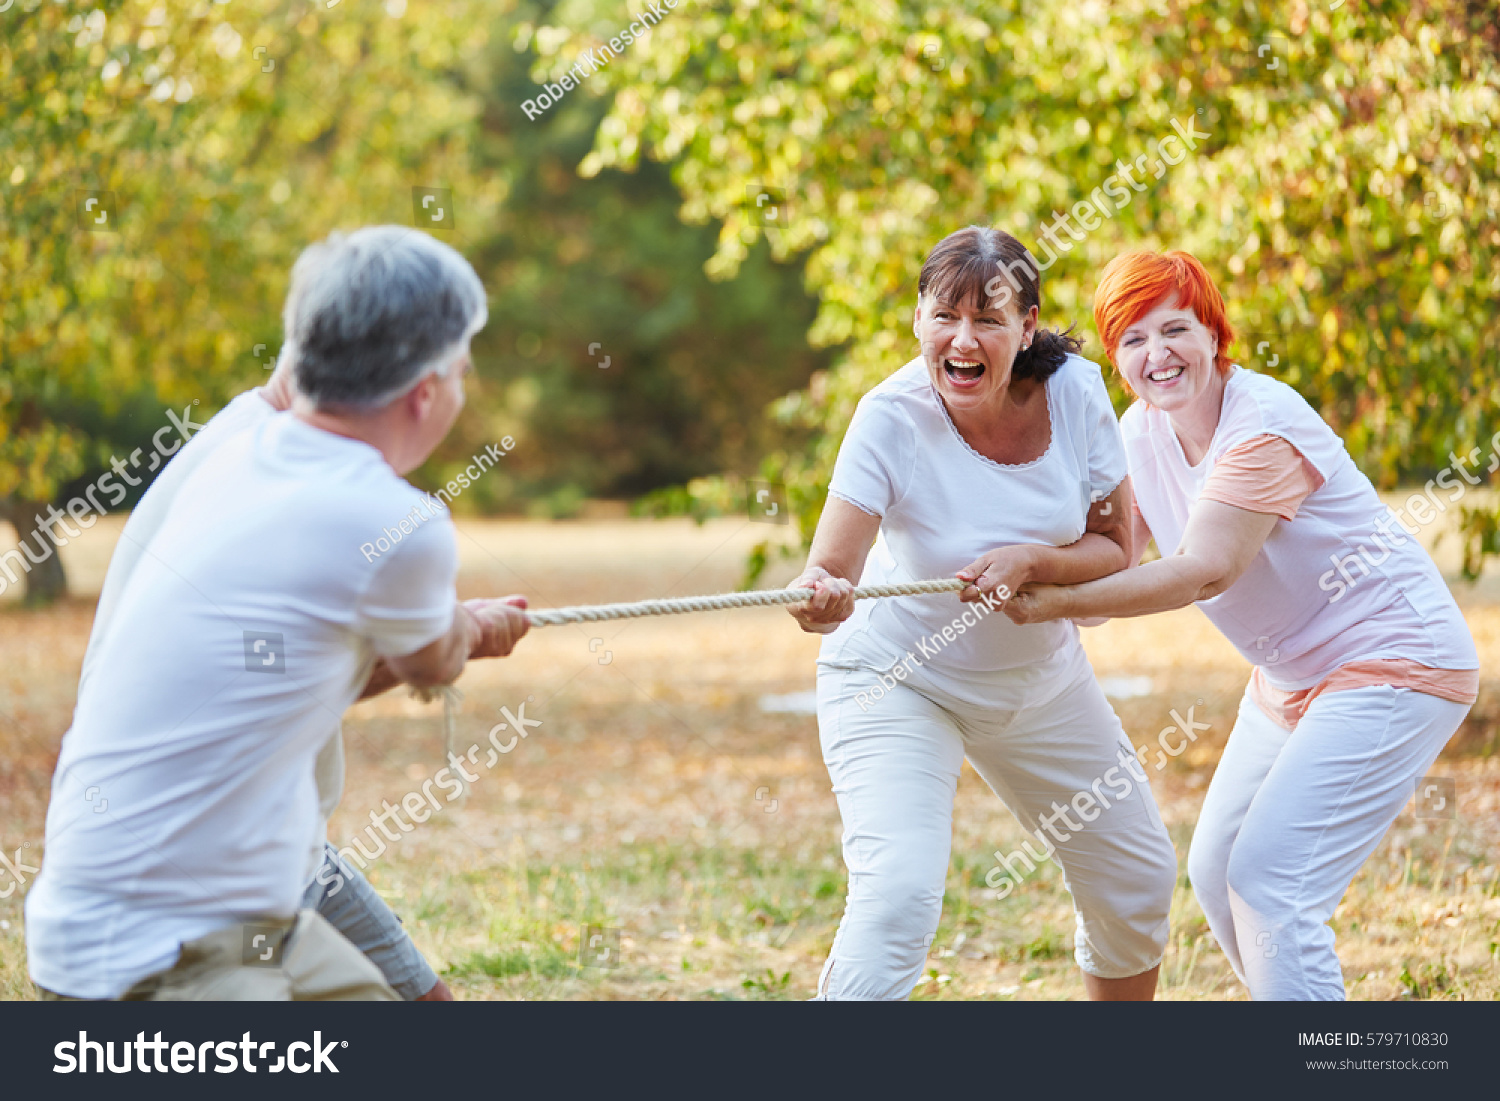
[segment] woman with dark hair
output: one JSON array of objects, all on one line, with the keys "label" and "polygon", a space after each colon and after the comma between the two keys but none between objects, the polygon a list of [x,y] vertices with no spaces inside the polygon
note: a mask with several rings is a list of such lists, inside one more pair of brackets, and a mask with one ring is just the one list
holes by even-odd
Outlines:
[{"label": "woman with dark hair", "polygon": [[[1097,683],[1070,621],[1020,627],[995,612],[1022,584],[1083,582],[1120,570],[1130,561],[1130,493],[1119,430],[1098,366],[1076,355],[1080,343],[1067,334],[1039,329],[1040,286],[1037,264],[1016,239],[992,228],[968,227],[939,242],[921,268],[914,328],[922,354],[864,395],[841,446],[806,569],[795,585],[818,590],[809,602],[791,610],[805,630],[826,634],[818,662],[818,717],[822,747],[842,816],[849,881],[846,909],[819,984],[819,998],[902,999],[914,988],[939,921],[951,841],[953,798],[964,757],[1040,843],[1002,858],[985,881],[1003,899],[1040,860],[1055,858],[1064,871],[1077,916],[1075,951],[1090,997],[1112,1001],[1153,997],[1176,876],[1176,857],[1133,749]],[[957,606],[944,596],[854,603],[852,587],[952,575],[969,582]]]},{"label": "woman with dark hair", "polygon": [[[1430,557],[1380,499],[1337,435],[1294,389],[1275,379],[1231,364],[1227,351],[1233,338],[1222,296],[1201,262],[1188,253],[1135,251],[1118,256],[1102,273],[1093,308],[1100,336],[1125,385],[1140,398],[1120,420],[1139,506],[1133,520],[1138,552],[1155,537],[1161,559],[1084,585],[1043,585],[1021,592],[1005,609],[1016,622],[1035,626],[1077,616],[1139,616],[1196,604],[1254,667],[1232,732],[1206,795],[1188,859],[1192,887],[1231,966],[1257,1000],[1342,1000],[1346,991],[1329,921],[1358,869],[1379,843],[1478,696],[1478,655],[1463,617]],[[1442,488],[1462,490],[1449,469],[1436,479]],[[1477,481],[1454,456],[1463,478]]]}]

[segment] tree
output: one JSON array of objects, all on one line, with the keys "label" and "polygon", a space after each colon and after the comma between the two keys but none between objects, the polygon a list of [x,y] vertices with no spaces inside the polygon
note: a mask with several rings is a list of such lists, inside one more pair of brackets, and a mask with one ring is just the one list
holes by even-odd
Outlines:
[{"label": "tree", "polygon": [[[63,3],[22,0],[1,18],[0,77],[8,90],[0,125],[8,226],[0,253],[7,293],[0,305],[0,499],[21,536],[48,546],[32,517],[67,487],[150,445],[169,408],[211,409],[264,374],[276,355],[279,310],[291,261],[302,246],[334,228],[375,221],[412,224],[414,185],[447,186],[465,195],[465,222],[478,227],[490,219],[502,196],[500,181],[467,178],[464,138],[480,106],[458,87],[457,73],[481,55],[489,25],[467,1],[425,5],[421,20],[403,20],[405,4],[327,6],[299,0],[242,0],[231,7],[201,1],[185,12],[138,0]],[[44,569],[27,573],[29,599],[59,595],[64,582],[55,554]]]},{"label": "tree", "polygon": [[[652,31],[651,49],[628,51],[604,71],[618,93],[583,170],[635,166],[643,152],[672,166],[688,220],[724,219],[711,273],[730,275],[762,234],[779,257],[810,249],[808,279],[821,298],[813,340],[852,348],[821,384],[787,396],[778,412],[816,434],[807,452],[770,455],[764,471],[787,481],[805,537],[811,538],[838,443],[860,394],[907,359],[915,277],[925,251],[949,231],[972,222],[998,224],[1032,245],[1050,230],[1061,254],[1044,276],[1044,321],[1066,324],[1088,317],[1093,277],[1112,256],[1129,247],[1184,247],[1201,256],[1219,278],[1241,339],[1240,362],[1272,371],[1299,389],[1345,438],[1357,462],[1381,485],[1428,476],[1499,428],[1500,385],[1489,371],[1500,337],[1496,155],[1500,100],[1493,19],[1475,3],[1351,4],[1334,9],[1214,2],[1190,5],[1144,0],[1052,6],[965,0],[939,8],[889,0],[723,1],[678,7]],[[771,191],[785,196],[791,213],[769,234],[750,198]],[[1469,510],[1470,549],[1497,551],[1494,515]],[[560,35],[550,73],[559,75],[590,39]],[[1132,187],[1121,201],[1094,192],[1133,164]],[[725,500],[724,485],[703,484],[696,493],[708,505]]]},{"label": "tree", "polygon": [[[803,383],[822,360],[802,339],[812,311],[796,265],[774,265],[763,249],[735,282],[707,284],[699,269],[713,249],[714,230],[683,226],[674,216],[680,198],[664,171],[579,179],[575,171],[609,102],[583,91],[541,122],[526,118],[532,31],[543,5],[451,0],[408,13],[404,0],[362,5],[263,0],[170,7],[156,0],[20,1],[0,19],[0,71],[9,90],[0,131],[7,226],[0,257],[8,292],[0,306],[0,512],[35,553],[0,560],[0,587],[24,580],[33,601],[61,595],[66,581],[43,522],[120,461],[133,473],[107,507],[128,507],[150,482],[155,435],[174,415],[200,423],[230,395],[263,378],[278,356],[281,300],[296,253],[332,229],[376,222],[420,225],[469,254],[494,294],[491,326],[475,345],[483,380],[459,429],[415,480],[439,483],[484,445],[512,433],[526,444],[464,501],[464,507],[520,507],[533,495],[558,512],[585,494],[629,494],[751,461],[772,438],[756,413],[769,399]],[[613,3],[590,16],[613,27],[624,8]]]},{"label": "tree", "polygon": [[[631,496],[722,470],[749,469],[775,439],[761,409],[826,364],[831,354],[812,352],[804,338],[816,304],[802,289],[800,263],[775,264],[764,247],[754,251],[732,281],[707,281],[701,267],[714,251],[716,228],[684,225],[676,214],[682,200],[664,168],[577,176],[610,101],[589,87],[572,91],[548,110],[530,118],[521,105],[541,90],[529,74],[539,55],[534,27],[551,6],[522,7],[502,40],[497,34],[482,95],[486,107],[473,152],[476,175],[504,172],[508,181],[506,205],[492,233],[473,250],[472,259],[496,294],[489,326],[475,343],[483,385],[471,404],[477,406],[442,452],[460,464],[485,443],[509,432],[520,442],[502,470],[465,495],[470,507],[513,508],[526,501],[533,512],[566,516],[584,497]],[[592,16],[605,28],[621,25],[623,5],[604,5]]]}]

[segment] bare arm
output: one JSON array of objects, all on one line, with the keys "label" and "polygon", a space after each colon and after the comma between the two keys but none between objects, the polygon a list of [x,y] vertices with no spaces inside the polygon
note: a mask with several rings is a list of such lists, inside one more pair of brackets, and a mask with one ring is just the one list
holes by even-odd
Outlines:
[{"label": "bare arm", "polygon": [[[507,656],[529,628],[524,597],[510,596],[500,600],[470,600],[457,605],[452,625],[447,633],[412,654],[385,659],[389,676],[415,687],[431,687],[450,683],[456,679],[470,658]],[[371,687],[379,670],[378,666],[363,695],[375,695]]]},{"label": "bare arm", "polygon": [[364,700],[379,695],[401,683],[400,679],[391,669],[385,658],[380,658],[376,663],[365,686],[357,700]]},{"label": "bare arm", "polygon": [[960,592],[960,600],[973,603],[993,594],[995,599],[1004,602],[1026,585],[1048,584],[1063,585],[1089,581],[1123,570],[1133,562],[1132,507],[1133,495],[1128,477],[1108,497],[1093,504],[1088,513],[1085,535],[1066,547],[1020,544],[992,550],[958,572],[957,577],[975,583]]},{"label": "bare arm", "polygon": [[840,498],[829,495],[816,530],[805,570],[788,588],[816,588],[816,595],[806,604],[789,606],[788,610],[804,631],[829,634],[852,613],[854,602],[852,593],[860,578],[870,549],[878,533],[881,519]]},{"label": "bare arm", "polygon": [[1136,617],[1174,609],[1219,595],[1233,585],[1245,571],[1271,533],[1279,517],[1274,514],[1251,512],[1208,499],[1195,504],[1177,552],[1166,558],[1079,585],[1042,586],[1024,593],[1007,605],[1006,612],[1016,623],[1031,623],[1060,618],[1111,617]]},{"label": "bare arm", "polygon": [[[1129,569],[1138,566],[1153,538],[1152,534],[1142,515],[1131,507],[1131,548],[1129,552]],[[1096,617],[1075,617],[1072,621],[1080,627],[1097,627],[1109,621],[1109,617],[1100,616]]]},{"label": "bare arm", "polygon": [[1143,517],[1132,509],[1132,537],[1131,566],[1139,565],[1153,537],[1149,527]]},{"label": "bare arm", "polygon": [[411,654],[386,659],[389,669],[399,680],[417,687],[432,687],[450,683],[458,677],[467,661],[468,655],[477,643],[482,630],[476,617],[462,605],[458,605],[450,629],[437,639]]}]

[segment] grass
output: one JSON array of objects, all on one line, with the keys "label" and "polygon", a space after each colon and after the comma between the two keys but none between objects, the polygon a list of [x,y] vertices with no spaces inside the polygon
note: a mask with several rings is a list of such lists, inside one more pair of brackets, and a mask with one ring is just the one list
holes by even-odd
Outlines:
[{"label": "grass", "polygon": [[[508,660],[476,664],[461,680],[460,744],[483,743],[503,704],[545,723],[476,780],[469,794],[396,843],[366,872],[460,999],[797,999],[811,996],[841,912],[845,877],[838,846],[840,827],[812,716],[761,712],[760,696],[810,690],[817,643],[774,609],[539,630]],[[1469,722],[1433,771],[1458,780],[1458,819],[1400,818],[1356,879],[1333,921],[1352,998],[1500,998],[1500,737],[1500,694],[1488,680]],[[1145,744],[1189,704],[1210,726],[1184,754],[1147,771],[1179,854],[1179,877],[1160,995],[1172,999],[1244,999],[1186,883],[1185,856],[1194,821],[1249,670],[1196,610],[1087,630],[1085,640],[1100,676],[1150,676],[1153,693],[1116,703],[1132,741]],[[995,850],[1011,851],[1022,838],[1012,817],[967,767],[960,780],[943,918],[914,996],[920,1000],[1082,998],[1083,986],[1071,954],[1073,914],[1056,865],[1045,862],[1003,901],[983,884]],[[734,586],[747,548],[773,529],[748,523],[589,522],[462,524],[461,596],[526,592],[541,606],[718,591]],[[119,524],[107,519],[65,551],[79,597],[44,611],[0,605],[0,847],[39,864],[48,786],[60,738],[68,723],[98,582]],[[443,764],[441,709],[395,693],[355,706],[344,719],[349,779],[330,833],[341,845],[384,799],[396,803]],[[0,901],[0,998],[33,998],[25,967],[21,889]],[[1500,658],[1500,608],[1484,589],[1463,598],[1487,670]],[[586,951],[585,927],[596,927],[611,967]]]}]

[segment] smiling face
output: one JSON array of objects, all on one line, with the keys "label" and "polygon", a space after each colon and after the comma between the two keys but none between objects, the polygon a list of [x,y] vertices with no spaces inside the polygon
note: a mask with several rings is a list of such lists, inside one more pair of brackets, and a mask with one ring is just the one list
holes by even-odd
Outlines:
[{"label": "smiling face", "polygon": [[1170,413],[1186,409],[1206,397],[1216,397],[1222,389],[1224,380],[1215,367],[1218,339],[1214,332],[1200,322],[1192,309],[1178,306],[1175,292],[1166,296],[1124,331],[1114,353],[1114,360],[1132,391],[1150,404]]},{"label": "smiling face", "polygon": [[919,298],[914,326],[933,384],[952,412],[970,411],[1004,398],[1011,380],[1011,370],[1016,354],[1034,340],[1038,311],[1033,306],[1023,315],[1012,298],[1003,306],[981,309],[976,300],[954,303],[931,294]]}]

